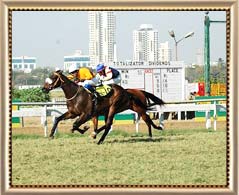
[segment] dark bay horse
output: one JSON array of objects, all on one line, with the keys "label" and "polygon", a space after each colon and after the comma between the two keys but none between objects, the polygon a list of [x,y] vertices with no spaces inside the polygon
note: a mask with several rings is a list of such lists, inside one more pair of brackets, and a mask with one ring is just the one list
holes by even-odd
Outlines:
[{"label": "dark bay horse", "polygon": [[116,85],[111,85],[113,92],[110,97],[104,98],[100,101],[94,110],[94,103],[92,102],[93,94],[87,91],[84,87],[80,86],[73,82],[68,79],[60,70],[52,73],[49,78],[47,78],[45,83],[42,89],[44,92],[48,92],[56,88],[61,87],[64,93],[66,98],[68,111],[59,117],[56,118],[50,133],[49,137],[54,139],[55,130],[58,124],[62,120],[71,119],[79,117],[75,122],[73,126],[72,132],[76,130],[83,134],[87,129],[79,129],[79,127],[93,117],[98,118],[99,115],[105,115],[106,117],[104,128],[104,132],[97,144],[102,144],[111,127],[113,120],[115,114],[131,108],[132,106],[132,102],[140,107],[144,107],[146,109],[145,105],[135,96],[132,95],[120,86]]},{"label": "dark bay horse", "polygon": [[[135,89],[126,89],[126,90],[131,96],[136,97],[131,99],[130,108],[128,108],[138,113],[141,118],[142,116],[142,118],[148,127],[149,137],[152,138],[152,135],[151,126],[156,129],[158,130],[162,130],[162,127],[160,126],[155,125],[147,113],[147,110],[150,110],[150,107],[155,105],[159,105],[161,106],[165,104],[165,102],[160,99],[153,94],[150,93],[143,90]],[[98,129],[98,117],[94,117],[93,120],[94,127],[94,131],[92,132],[91,136],[95,139],[98,133],[100,133],[105,127],[105,125]],[[145,106],[138,106],[140,105],[136,102],[139,101]],[[106,112],[105,119],[107,118],[107,114]]]}]

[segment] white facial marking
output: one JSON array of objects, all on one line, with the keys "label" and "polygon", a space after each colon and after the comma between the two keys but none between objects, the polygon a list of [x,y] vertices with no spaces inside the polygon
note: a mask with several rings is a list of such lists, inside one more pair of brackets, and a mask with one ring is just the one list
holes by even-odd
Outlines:
[{"label": "white facial marking", "polygon": [[53,82],[50,78],[46,78],[45,82],[49,84],[52,84]]}]

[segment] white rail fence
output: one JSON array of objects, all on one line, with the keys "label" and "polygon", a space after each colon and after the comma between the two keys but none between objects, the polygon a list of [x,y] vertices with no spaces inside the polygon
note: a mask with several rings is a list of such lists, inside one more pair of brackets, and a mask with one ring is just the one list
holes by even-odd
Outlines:
[{"label": "white rail fence", "polygon": [[[181,120],[181,113],[185,111],[185,119],[187,119],[186,113],[190,111],[201,111],[205,112],[205,125],[207,129],[212,128],[211,122],[210,111],[213,110],[213,127],[215,131],[217,128],[217,115],[218,111],[226,111],[226,104],[219,104],[215,102],[227,101],[223,98],[218,99],[202,100],[196,100],[177,102],[170,102],[163,106],[157,106],[152,110],[148,111],[148,113],[159,113],[159,123],[163,126],[164,117],[163,113],[168,112],[178,112],[178,120]],[[67,111],[66,103],[64,102],[13,102],[12,105],[20,106],[20,110],[12,110],[12,117],[21,117],[23,122],[23,117],[41,117],[41,122],[44,127],[44,135],[47,136],[48,132],[47,117],[51,116],[53,120]],[[136,132],[140,131],[139,130],[139,118],[138,114],[130,110],[125,111],[119,114],[134,114],[135,118]],[[208,104],[202,104],[207,102],[211,102]],[[213,104],[210,103],[213,102]]]}]

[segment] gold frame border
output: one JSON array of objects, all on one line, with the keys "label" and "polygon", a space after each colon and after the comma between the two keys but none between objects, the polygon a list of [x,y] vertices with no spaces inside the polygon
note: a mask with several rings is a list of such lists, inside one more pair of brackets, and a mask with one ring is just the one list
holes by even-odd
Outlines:
[{"label": "gold frame border", "polygon": [[[1,89],[0,97],[3,113],[1,119],[1,142],[3,146],[0,155],[4,162],[1,167],[1,193],[12,194],[42,192],[47,194],[49,190],[58,194],[60,193],[73,194],[77,193],[98,194],[99,192],[116,194],[123,193],[150,193],[148,194],[159,192],[167,194],[190,193],[197,192],[213,194],[238,194],[238,155],[237,151],[238,145],[238,134],[236,130],[238,127],[238,90],[233,90],[235,86],[238,87],[238,25],[238,0],[229,0],[225,1],[221,0],[214,1],[206,0],[196,1],[196,0],[184,2],[180,0],[173,0],[163,1],[159,0],[147,1],[142,0],[138,1],[126,1],[124,0],[119,2],[106,0],[102,1],[80,1],[76,0],[66,1],[62,0],[58,1],[51,0],[38,1],[34,1],[27,0],[23,1],[11,0],[0,0],[0,9],[1,49],[2,51],[0,55],[2,80],[4,85]],[[116,185],[26,185],[11,185],[11,107],[11,73],[12,23],[11,19],[12,11],[44,11],[75,11],[79,10],[83,11],[94,10],[141,11],[145,10],[150,11],[202,11],[206,10],[221,11],[227,11],[227,17],[226,28],[227,34],[227,74],[228,78],[227,83],[227,129],[227,185]],[[9,96],[4,96],[4,94],[9,94]],[[8,68],[4,65],[8,64]],[[8,128],[10,130],[7,134]]]},{"label": "gold frame border", "polygon": [[[78,185],[80,184],[72,185],[53,185],[55,184],[47,185],[12,185],[12,158],[11,154],[12,150],[11,145],[12,147],[11,138],[9,141],[9,180],[9,184],[11,188],[97,188],[95,187],[104,188],[110,188],[114,187],[127,188],[228,188],[229,184],[229,157],[228,153],[226,158],[227,162],[226,164],[227,168],[226,172],[227,180],[227,185],[212,185],[208,184],[204,185],[152,185],[95,185]],[[12,53],[12,12],[15,11],[79,11],[79,9],[72,9],[56,8],[52,9],[52,8],[47,9],[43,8],[35,8],[31,9],[27,8],[12,8],[14,9],[9,9],[8,14],[8,22],[9,54],[8,52],[9,60],[9,75],[12,79],[12,69],[11,65]],[[226,42],[227,40],[226,47],[227,53],[226,57],[226,61],[229,62],[229,56],[230,36],[230,9],[221,8],[219,9],[207,9],[213,11],[226,11]],[[187,11],[190,9],[167,9],[169,11]],[[229,144],[228,131],[227,134],[227,154],[229,151]],[[11,96],[9,101],[10,107],[10,124],[11,122],[11,101],[12,103]],[[146,11],[163,11],[160,9],[150,9]],[[12,137],[12,129],[10,126],[9,137],[10,138]],[[11,94],[12,87],[11,89],[11,79],[9,84],[10,86],[9,90]],[[195,9],[195,11],[203,11],[200,9]],[[227,77],[229,77],[228,68],[227,70]],[[227,98],[227,105],[228,103],[228,96]],[[91,8],[86,10],[92,10]],[[139,11],[143,11],[140,8]],[[227,63],[227,68],[228,66],[229,63]],[[166,9],[163,9],[164,12]],[[95,9],[98,10],[100,9]]]}]

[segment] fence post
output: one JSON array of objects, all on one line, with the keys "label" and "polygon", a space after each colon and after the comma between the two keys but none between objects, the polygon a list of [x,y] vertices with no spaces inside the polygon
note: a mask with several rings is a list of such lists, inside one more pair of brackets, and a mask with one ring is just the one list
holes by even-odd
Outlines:
[{"label": "fence post", "polygon": [[181,111],[178,111],[178,120],[181,120]]},{"label": "fence post", "polygon": [[44,136],[47,137],[48,133],[47,120],[47,105],[44,105],[43,119],[44,129]]},{"label": "fence post", "polygon": [[216,132],[217,124],[217,108],[216,101],[214,101],[214,116],[213,114],[214,122],[214,129]]},{"label": "fence post", "polygon": [[139,131],[139,114],[137,113],[135,113],[135,119],[136,129],[136,133],[140,132]]},{"label": "fence post", "polygon": [[24,117],[21,117],[21,118],[22,125],[20,126],[24,127]]},{"label": "fence post", "polygon": [[163,130],[164,128],[164,113],[160,112],[158,112],[159,120],[159,125]]},{"label": "fence post", "polygon": [[210,110],[207,110],[205,114],[206,118],[206,129],[212,128],[211,127],[211,123],[210,114]]}]

